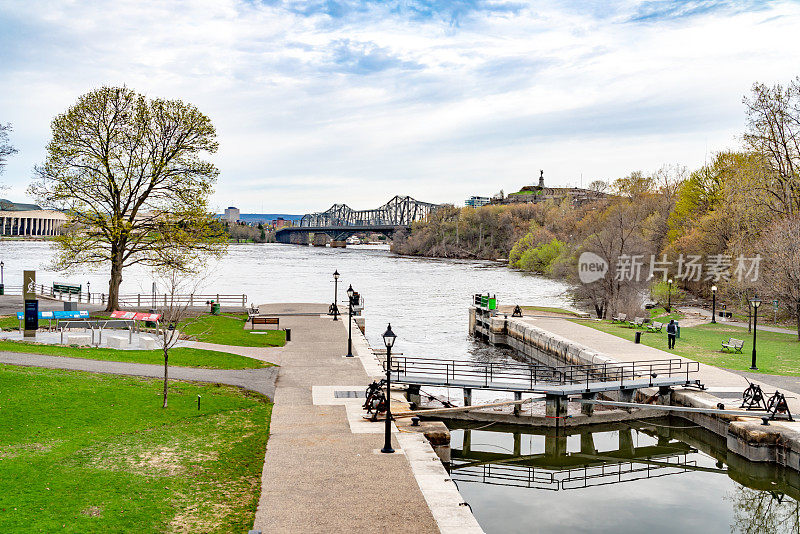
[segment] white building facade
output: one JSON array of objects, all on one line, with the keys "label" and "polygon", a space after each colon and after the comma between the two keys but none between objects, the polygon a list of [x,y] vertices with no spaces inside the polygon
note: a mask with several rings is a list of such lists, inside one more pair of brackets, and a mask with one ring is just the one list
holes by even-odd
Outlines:
[{"label": "white building facade", "polygon": [[43,210],[35,205],[14,203],[0,198],[0,236],[56,236],[67,219],[66,215],[60,212],[51,210]]}]

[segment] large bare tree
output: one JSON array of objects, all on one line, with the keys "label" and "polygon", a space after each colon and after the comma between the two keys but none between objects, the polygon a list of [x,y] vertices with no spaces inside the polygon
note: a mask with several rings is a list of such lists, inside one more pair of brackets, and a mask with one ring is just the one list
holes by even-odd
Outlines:
[{"label": "large bare tree", "polygon": [[743,100],[747,107],[748,129],[744,138],[749,147],[763,159],[764,165],[763,173],[756,182],[759,190],[769,201],[764,203],[764,207],[778,216],[792,215],[800,213],[800,78],[796,78],[785,87],[778,85],[771,87],[761,84],[754,84],[750,97]]},{"label": "large bare tree", "polygon": [[760,279],[758,283],[764,294],[774,296],[785,306],[788,312],[796,318],[798,340],[800,340],[800,216],[777,221],[762,237],[758,250],[763,255]]},{"label": "large bare tree", "polygon": [[227,242],[220,224],[215,221],[208,204],[219,171],[203,158],[217,151],[216,133],[210,119],[193,106],[178,100],[149,99],[126,87],[103,87],[80,96],[76,104],[52,121],[52,139],[48,145],[46,162],[36,168],[37,178],[29,188],[29,194],[45,207],[63,210],[69,217],[64,231],[55,241],[58,252],[54,267],[64,269],[83,264],[110,265],[108,311],[116,309],[124,269],[135,264],[186,271],[204,254],[223,254]]}]

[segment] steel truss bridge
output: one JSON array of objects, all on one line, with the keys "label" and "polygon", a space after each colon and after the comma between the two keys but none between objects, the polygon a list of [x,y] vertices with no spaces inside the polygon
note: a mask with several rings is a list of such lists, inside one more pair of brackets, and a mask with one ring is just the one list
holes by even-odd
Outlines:
[{"label": "steel truss bridge", "polygon": [[336,241],[342,241],[353,234],[368,232],[391,235],[400,228],[404,228],[415,222],[423,220],[432,212],[439,207],[439,205],[416,200],[409,196],[396,196],[387,203],[375,209],[367,210],[354,210],[345,204],[335,204],[325,211],[303,215],[299,226],[284,228],[275,233],[278,242],[291,243],[293,236],[306,236],[311,233],[326,234]]}]

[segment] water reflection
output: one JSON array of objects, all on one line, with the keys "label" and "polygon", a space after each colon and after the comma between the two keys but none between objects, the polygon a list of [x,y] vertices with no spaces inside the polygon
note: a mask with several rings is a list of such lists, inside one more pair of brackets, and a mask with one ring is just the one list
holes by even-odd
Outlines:
[{"label": "water reflection", "polygon": [[616,532],[673,532],[684,528],[702,532],[783,533],[800,531],[799,513],[800,477],[797,472],[768,464],[753,463],[728,452],[724,439],[680,419],[667,418],[654,421],[554,430],[479,424],[452,423],[452,462],[448,469],[486,532],[529,532],[533,520],[537,531]]}]

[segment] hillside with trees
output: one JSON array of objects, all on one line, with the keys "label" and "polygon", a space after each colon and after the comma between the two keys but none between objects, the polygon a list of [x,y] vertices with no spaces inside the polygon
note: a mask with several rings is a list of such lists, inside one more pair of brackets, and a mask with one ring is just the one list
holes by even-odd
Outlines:
[{"label": "hillside with trees", "polygon": [[[718,298],[746,307],[747,300],[757,294],[762,301],[778,300],[781,313],[796,320],[800,340],[800,139],[800,77],[785,86],[756,84],[743,100],[748,124],[740,148],[715,154],[706,165],[691,171],[679,165],[667,165],[652,172],[633,172],[610,183],[593,183],[592,188],[609,192],[609,196],[578,205],[568,201],[496,205],[473,208],[444,207],[395,238],[394,249],[397,253],[452,258],[506,259],[512,268],[563,278],[575,283],[575,297],[604,318],[616,313],[639,314],[646,293],[661,301],[669,278],[681,289],[702,297],[709,297],[712,285],[718,286]],[[589,251],[606,262],[610,270],[604,278],[587,284],[578,281],[579,257]]]}]

